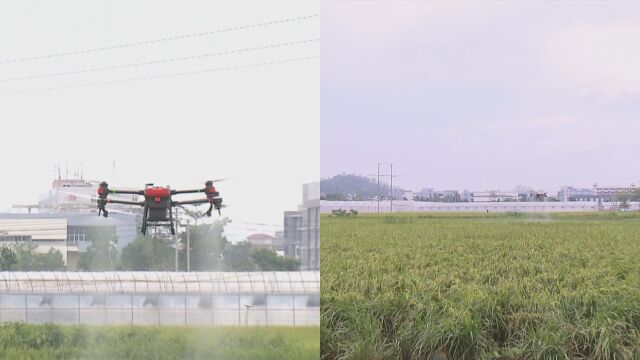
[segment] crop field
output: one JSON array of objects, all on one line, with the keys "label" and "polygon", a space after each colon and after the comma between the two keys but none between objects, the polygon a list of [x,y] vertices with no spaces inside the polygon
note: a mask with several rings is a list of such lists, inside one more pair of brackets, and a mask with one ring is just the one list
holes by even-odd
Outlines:
[{"label": "crop field", "polygon": [[41,325],[27,325],[20,323],[0,325],[0,359],[235,359],[239,360],[268,359],[319,359],[319,328],[251,327],[247,328],[229,327],[133,327],[125,326],[103,327],[71,326],[49,324]]},{"label": "crop field", "polygon": [[344,217],[322,216],[321,321],[321,355],[325,359],[640,359],[640,213],[532,214],[423,214],[363,215]]}]

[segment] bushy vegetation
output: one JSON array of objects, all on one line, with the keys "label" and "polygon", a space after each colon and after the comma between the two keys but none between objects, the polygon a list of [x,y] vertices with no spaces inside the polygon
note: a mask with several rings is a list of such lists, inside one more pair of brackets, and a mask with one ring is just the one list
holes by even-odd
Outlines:
[{"label": "bushy vegetation", "polygon": [[[189,239],[190,271],[295,271],[300,269],[300,260],[294,257],[280,256],[274,250],[257,247],[248,242],[232,243],[226,240],[224,233],[223,222],[218,221],[212,224],[189,225],[190,235]],[[96,227],[87,230],[87,237],[90,241],[87,251],[80,254],[77,267],[81,271],[113,271],[117,270],[148,271],[175,271],[175,241],[171,238],[149,235],[139,236],[125,247],[119,255],[117,248],[118,238],[114,227]],[[10,246],[0,246],[0,271],[66,271],[62,253],[58,250],[52,249],[45,253],[37,252],[35,244],[14,244]],[[180,251],[178,257],[179,271],[187,271],[187,241],[186,232],[181,232],[178,239]]]},{"label": "bushy vegetation", "polygon": [[[224,222],[218,221],[212,224],[203,224],[195,226],[189,226],[190,234],[189,238],[190,266],[190,271],[254,271],[258,270],[273,271],[291,271],[298,270],[301,262],[295,258],[279,256],[274,250],[256,248],[249,242],[229,243],[224,236]],[[138,237],[124,248],[119,257],[116,249],[117,239],[114,228],[111,232],[100,228],[99,233],[90,233],[91,243],[86,252],[82,254],[78,265],[80,270],[93,271],[125,270],[144,271],[175,271],[175,243],[173,238],[169,238],[150,235]],[[186,232],[181,232],[178,238],[180,251],[178,257],[179,271],[185,271],[187,262],[187,241]]]},{"label": "bushy vegetation", "polygon": [[380,183],[380,189],[378,189],[378,183],[374,180],[363,176],[348,174],[341,174],[330,178],[322,179],[320,183],[321,191],[321,199],[326,200],[365,200],[374,198],[379,194],[390,194],[390,188],[388,184]]},{"label": "bushy vegetation", "polygon": [[0,248],[0,270],[5,271],[61,271],[66,269],[62,253],[59,250],[51,248],[47,253],[41,253],[36,250],[36,245],[26,243],[24,244],[16,244],[10,247],[4,246]]},{"label": "bushy vegetation", "polygon": [[240,359],[319,359],[319,328],[224,328],[148,327],[103,327],[65,326],[49,324],[41,325],[26,325],[19,322],[0,326],[0,359]]},{"label": "bushy vegetation", "polygon": [[335,209],[337,210],[332,210],[332,216],[342,217],[351,216],[357,216],[358,213],[359,212],[353,209],[347,210],[349,211],[342,209]]},{"label": "bushy vegetation", "polygon": [[640,358],[640,215],[636,213],[591,213],[587,214],[425,214],[363,215],[356,217],[322,217],[321,330],[321,352],[325,359],[630,359]]}]

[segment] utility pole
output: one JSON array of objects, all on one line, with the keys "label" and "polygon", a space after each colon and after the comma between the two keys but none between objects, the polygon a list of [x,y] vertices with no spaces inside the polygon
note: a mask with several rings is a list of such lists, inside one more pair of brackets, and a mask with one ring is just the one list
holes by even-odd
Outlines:
[{"label": "utility pole", "polygon": [[178,234],[177,228],[179,220],[178,215],[178,208],[176,208],[176,233],[174,234],[175,250],[175,272],[178,272],[179,268],[178,258],[179,254],[178,247],[179,247]]},{"label": "utility pole", "polygon": [[391,190],[390,209],[391,214],[393,211],[393,200],[394,196],[393,187],[393,165],[391,162],[390,167],[390,182]]},{"label": "utility pole", "polygon": [[380,211],[380,162],[378,162],[377,167],[377,213],[381,212]]},{"label": "utility pole", "polygon": [[189,222],[187,219],[186,234],[186,241],[187,261],[187,272],[190,272],[190,234],[189,230],[190,224],[189,226]]},{"label": "utility pole", "polygon": [[[382,163],[378,162],[378,171],[377,175],[378,185],[378,214],[380,211],[380,178],[381,176],[386,177],[390,177],[391,189],[390,206],[390,210],[392,213],[393,209],[393,178],[399,176],[397,175],[393,175],[393,164],[391,163]],[[381,164],[388,165],[390,165],[390,174],[380,174],[380,166]]]}]

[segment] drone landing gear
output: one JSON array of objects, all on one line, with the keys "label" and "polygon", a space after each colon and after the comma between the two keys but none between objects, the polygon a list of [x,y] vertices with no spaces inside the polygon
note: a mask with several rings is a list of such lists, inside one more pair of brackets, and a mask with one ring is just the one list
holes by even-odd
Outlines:
[{"label": "drone landing gear", "polygon": [[144,237],[145,236],[146,236],[147,225],[148,207],[145,206],[144,208],[142,220],[142,227],[141,231]]},{"label": "drone landing gear", "polygon": [[220,198],[212,198],[210,201],[210,206],[208,210],[205,212],[206,216],[210,217],[214,208],[218,211],[219,215],[221,215],[222,199]]},{"label": "drone landing gear", "polygon": [[170,229],[170,233],[173,235],[175,235],[175,230],[173,216],[173,208],[171,207],[169,207],[169,213]]}]

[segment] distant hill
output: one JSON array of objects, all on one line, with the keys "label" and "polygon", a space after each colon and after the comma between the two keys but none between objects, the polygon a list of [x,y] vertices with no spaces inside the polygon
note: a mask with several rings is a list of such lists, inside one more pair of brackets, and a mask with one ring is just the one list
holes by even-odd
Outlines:
[{"label": "distant hill", "polygon": [[[348,174],[341,174],[330,178],[322,179],[320,184],[321,190],[321,198],[324,200],[369,200],[375,198],[378,193],[378,186],[376,181],[363,176]],[[389,194],[389,185],[380,183],[380,194]]]}]

